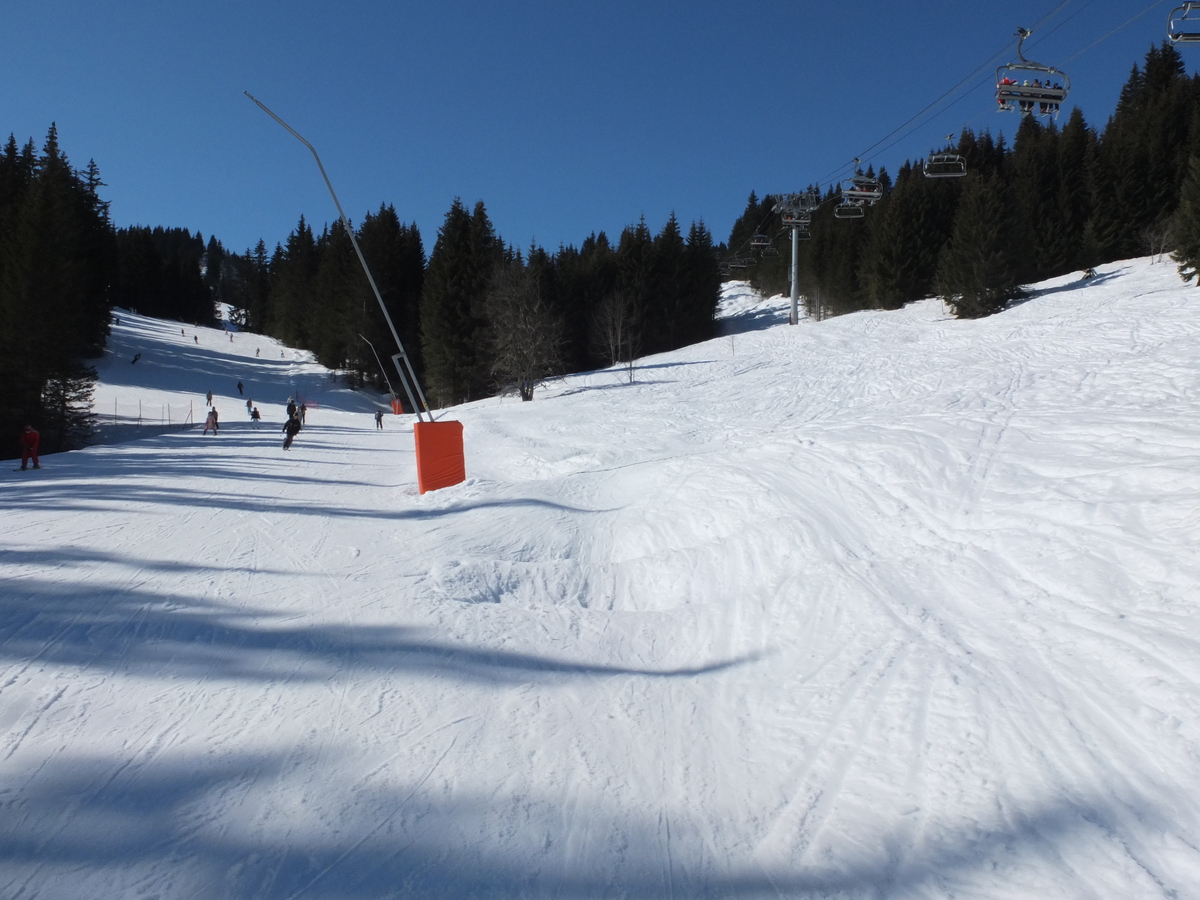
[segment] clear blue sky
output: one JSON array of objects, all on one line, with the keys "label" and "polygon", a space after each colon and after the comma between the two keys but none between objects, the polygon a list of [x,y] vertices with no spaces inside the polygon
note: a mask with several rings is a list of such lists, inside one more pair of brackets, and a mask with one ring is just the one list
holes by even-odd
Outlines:
[{"label": "clear blue sky", "polygon": [[[1090,46],[1152,4],[1147,0],[1024,0],[995,3],[652,0],[609,2],[461,0],[457,3],[347,2],[113,0],[108,3],[1,0],[0,13],[0,132],[41,145],[50,122],[57,122],[62,146],[76,167],[97,160],[115,223],[177,226],[214,234],[232,251],[284,240],[303,212],[317,227],[337,216],[309,153],[242,95],[248,89],[315,144],[352,220],[388,201],[405,221],[417,221],[429,252],[451,200],[484,201],[501,237],[517,246],[575,244],[601,228],[613,234],[642,216],[656,232],[673,210],[684,225],[701,218],[722,241],[751,192],[791,191],[842,172],[852,160],[996,54],[1015,57],[1013,33],[1063,6],[1032,38],[1026,56],[1069,72],[1074,103],[1097,128],[1108,118],[1132,66],[1165,37],[1168,0],[1096,46]],[[1013,134],[1017,116],[998,114],[988,85],[996,62],[971,83],[980,86],[895,145],[872,152],[869,161],[892,171],[964,126]],[[1191,72],[1200,62],[1200,48],[1181,47]]]}]

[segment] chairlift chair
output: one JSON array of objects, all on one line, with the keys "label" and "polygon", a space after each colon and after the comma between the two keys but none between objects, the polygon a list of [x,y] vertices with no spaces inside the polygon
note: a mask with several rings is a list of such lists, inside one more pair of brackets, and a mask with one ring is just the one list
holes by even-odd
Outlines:
[{"label": "chairlift chair", "polygon": [[762,255],[764,258],[769,257],[776,257],[779,255],[779,251],[772,245],[767,247],[762,250]]},{"label": "chairlift chair", "polygon": [[792,209],[781,212],[781,222],[785,227],[794,228],[807,227],[811,220],[810,213]]},{"label": "chairlift chair", "polygon": [[1187,2],[1171,12],[1168,22],[1168,38],[1173,43],[1200,43],[1200,2]]},{"label": "chairlift chair", "polygon": [[949,152],[932,153],[925,159],[922,165],[922,170],[925,177],[930,178],[954,178],[966,176],[966,160],[960,155]]},{"label": "chairlift chair", "polygon": [[835,218],[842,219],[862,219],[865,215],[865,206],[863,201],[853,201],[845,198],[843,202],[835,207],[833,213]]},{"label": "chairlift chair", "polygon": [[883,187],[880,181],[865,176],[855,176],[842,184],[842,199],[855,203],[865,203],[873,206],[883,195]]},{"label": "chairlift chair", "polygon": [[[1060,107],[1070,90],[1070,79],[1063,71],[1025,59],[1022,50],[1023,43],[1032,33],[1027,29],[1019,28],[1017,34],[1019,38],[1017,51],[1019,60],[1000,67],[996,71],[996,96],[999,112],[1018,111],[1023,115],[1037,114],[1057,118]],[[1051,79],[1062,79],[1052,86]]]},{"label": "chairlift chair", "polygon": [[768,235],[762,234],[754,234],[751,239],[750,244],[753,249],[764,249],[772,246],[772,240]]}]

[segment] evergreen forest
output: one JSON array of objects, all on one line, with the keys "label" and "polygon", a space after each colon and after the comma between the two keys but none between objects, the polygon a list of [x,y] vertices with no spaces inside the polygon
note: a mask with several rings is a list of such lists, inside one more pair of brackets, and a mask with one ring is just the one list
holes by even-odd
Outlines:
[{"label": "evergreen forest", "polygon": [[[896,309],[913,300],[940,294],[960,318],[1001,311],[1029,283],[1127,257],[1172,252],[1185,280],[1200,274],[1200,76],[1188,77],[1179,54],[1166,42],[1133,68],[1111,118],[1098,130],[1076,108],[1062,126],[1025,116],[1011,142],[965,130],[951,149],[967,161],[965,178],[926,179],[920,160],[904,163],[896,173],[865,171],[883,185],[883,197],[858,220],[834,219],[840,188],[826,188],[799,253],[799,287],[814,319],[869,308]],[[303,217],[283,242],[230,253],[216,237],[163,226],[114,227],[95,162],[76,170],[63,153],[53,124],[41,148],[10,137],[0,156],[0,377],[0,450],[17,456],[17,435],[27,422],[41,430],[43,452],[79,447],[87,441],[94,370],[87,363],[102,354],[114,307],[199,325],[216,324],[219,304],[227,304],[236,326],[306,349],[353,384],[400,390],[390,359],[396,346],[341,221],[316,229]],[[634,359],[712,337],[722,277],[747,277],[763,292],[787,292],[791,247],[773,200],[751,194],[726,243],[717,245],[703,222],[683,227],[673,215],[656,235],[642,220],[613,236],[594,232],[576,246],[514,248],[496,233],[483,202],[453,201],[428,253],[420,232],[386,203],[351,227],[431,405],[441,407],[504,392],[532,399],[537,384],[554,375],[628,362]],[[770,248],[750,248],[753,236],[770,236]],[[746,264],[723,273],[731,258]]]},{"label": "evergreen forest", "polygon": [[[906,303],[933,295],[943,296],[959,318],[992,314],[1020,295],[1022,285],[1089,268],[1103,262],[1175,250],[1184,276],[1195,274],[1200,208],[1200,76],[1187,77],[1182,57],[1169,42],[1150,48],[1141,66],[1134,66],[1108,122],[1099,131],[1088,124],[1077,107],[1062,126],[1030,116],[1022,118],[1011,147],[1001,138],[964,131],[954,146],[945,148],[966,160],[966,177],[950,179],[926,178],[920,160],[903,164],[893,179],[887,171],[859,173],[878,178],[885,194],[861,219],[837,220],[833,212],[842,195],[838,186],[826,190],[799,249],[798,282],[809,315],[818,318],[864,309],[898,309]],[[789,291],[790,230],[783,227],[774,200],[751,193],[745,210],[732,227],[726,256],[751,264],[733,271],[767,293]],[[772,247],[764,251],[750,248],[755,233],[772,237]]]}]

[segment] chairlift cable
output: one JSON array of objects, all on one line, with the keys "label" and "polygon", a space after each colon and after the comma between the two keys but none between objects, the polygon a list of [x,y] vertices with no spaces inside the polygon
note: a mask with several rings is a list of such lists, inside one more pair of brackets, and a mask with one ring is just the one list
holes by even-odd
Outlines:
[{"label": "chairlift cable", "polygon": [[[857,158],[861,160],[873,159],[868,155],[890,138],[902,131],[942,101],[973,79],[981,72],[992,67],[997,60],[1009,52],[1010,42],[960,81],[888,134],[859,154]],[[1028,31],[1035,31],[1066,7],[1073,0],[1064,0],[1037,21]],[[846,169],[844,164],[817,182],[822,183],[832,180]],[[1095,1],[1089,0],[1085,7]],[[889,144],[887,149],[895,144]],[[1158,0],[1159,3],[1167,0]]]},{"label": "chairlift cable", "polygon": [[1110,32],[1072,56],[1063,63],[1064,65],[1072,61],[1095,47],[1101,43],[1130,25],[1135,21],[1150,12],[1154,9],[1165,4],[1168,0],[1156,0],[1152,4],[1130,19]]}]

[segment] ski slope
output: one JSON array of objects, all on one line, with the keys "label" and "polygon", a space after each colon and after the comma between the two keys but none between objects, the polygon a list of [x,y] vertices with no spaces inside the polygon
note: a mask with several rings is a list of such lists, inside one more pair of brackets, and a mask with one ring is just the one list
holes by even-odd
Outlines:
[{"label": "ski slope", "polygon": [[[125,315],[103,364],[98,404],[138,393],[200,408],[210,388],[223,415],[218,437],[187,431],[44,458],[41,472],[0,474],[0,896],[22,900],[437,897],[558,898],[1200,898],[1200,295],[1167,265],[1137,260],[1105,266],[1093,282],[1046,282],[1024,303],[984,321],[953,321],[936,301],[787,327],[786,301],[727,288],[722,338],[640,362],[632,385],[621,370],[572,376],[539,391],[533,404],[495,398],[452,410],[465,424],[468,482],[424,497],[416,492],[410,416],[373,428],[374,399],[340,390],[307,358],[257,336],[193,329]],[[308,425],[284,454],[281,403],[297,392],[312,397]],[[239,411],[234,381],[243,379],[267,421],[256,430]]]}]

